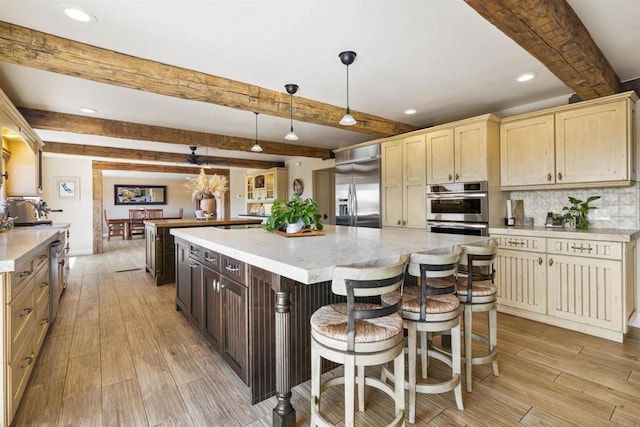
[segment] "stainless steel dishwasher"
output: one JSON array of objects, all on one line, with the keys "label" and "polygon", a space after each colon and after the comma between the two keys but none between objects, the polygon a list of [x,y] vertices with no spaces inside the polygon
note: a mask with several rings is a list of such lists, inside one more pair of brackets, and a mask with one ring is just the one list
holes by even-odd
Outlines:
[{"label": "stainless steel dishwasher", "polygon": [[61,285],[64,275],[64,265],[65,261],[64,252],[64,241],[56,238],[50,245],[50,249],[49,288],[50,292],[49,313],[50,324],[52,324],[56,316],[58,308],[60,296],[63,289]]}]

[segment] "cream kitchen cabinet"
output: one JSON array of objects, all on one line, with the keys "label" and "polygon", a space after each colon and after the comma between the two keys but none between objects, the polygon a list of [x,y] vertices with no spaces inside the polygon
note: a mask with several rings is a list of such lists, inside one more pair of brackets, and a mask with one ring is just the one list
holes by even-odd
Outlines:
[{"label": "cream kitchen cabinet", "polygon": [[[246,213],[259,214],[263,213],[269,215],[271,206],[276,199],[281,200],[288,200],[287,177],[287,170],[284,168],[273,168],[251,174],[245,177],[246,198]],[[263,211],[259,208],[262,207]]]},{"label": "cream kitchen cabinet", "polygon": [[426,134],[427,184],[439,184],[457,182],[487,181],[493,167],[497,172],[499,139],[499,119],[491,114],[431,128]]},{"label": "cream kitchen cabinet", "polygon": [[635,260],[636,242],[611,241],[580,238],[535,237],[528,235],[502,234],[492,234],[491,237],[497,239],[500,245],[496,267],[496,280],[499,298],[499,311],[621,342],[628,329],[628,320],[635,310]]},{"label": "cream kitchen cabinet", "polygon": [[593,187],[619,185],[631,185],[636,176],[635,131],[635,104],[638,98],[633,91],[594,100],[503,119],[500,130],[501,187],[505,189]]},{"label": "cream kitchen cabinet", "polygon": [[416,134],[400,139],[391,140],[381,144],[382,178],[382,226],[426,229],[426,212],[425,134]]}]

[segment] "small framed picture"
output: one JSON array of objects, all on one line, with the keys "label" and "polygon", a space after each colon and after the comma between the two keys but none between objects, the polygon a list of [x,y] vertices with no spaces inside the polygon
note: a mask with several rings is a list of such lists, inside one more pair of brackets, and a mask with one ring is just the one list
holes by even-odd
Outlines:
[{"label": "small framed picture", "polygon": [[55,177],[56,185],[56,195],[58,199],[79,200],[80,198],[80,181],[79,177]]}]

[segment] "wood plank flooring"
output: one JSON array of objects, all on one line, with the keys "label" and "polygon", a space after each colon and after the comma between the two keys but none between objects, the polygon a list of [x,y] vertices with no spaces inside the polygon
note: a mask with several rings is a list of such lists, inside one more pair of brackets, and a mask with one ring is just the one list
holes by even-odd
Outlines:
[{"label": "wood plank flooring", "polygon": [[[68,426],[270,426],[274,397],[251,407],[248,389],[188,323],[182,314],[175,311],[175,287],[172,283],[156,287],[144,268],[144,240],[105,242],[105,254],[75,257],[68,286],[62,298],[57,319],[49,331],[13,425]],[[611,425],[640,426],[640,330],[631,330],[624,345],[506,315],[498,315],[500,377],[493,377],[489,366],[475,366],[473,372],[474,392],[463,394],[465,411],[457,411],[453,393],[429,396],[418,395],[416,425],[535,426],[602,426]],[[383,425],[391,420],[390,399],[373,389],[366,392],[367,411],[356,415],[356,424],[366,426]],[[323,394],[322,407],[330,420],[342,426],[342,393],[338,386]],[[292,402],[297,412],[297,426],[309,424],[309,383],[294,388]],[[447,371],[435,361],[430,367],[429,375],[435,377]],[[481,328],[485,324],[479,316],[473,325]],[[325,375],[339,375],[340,368]]]}]

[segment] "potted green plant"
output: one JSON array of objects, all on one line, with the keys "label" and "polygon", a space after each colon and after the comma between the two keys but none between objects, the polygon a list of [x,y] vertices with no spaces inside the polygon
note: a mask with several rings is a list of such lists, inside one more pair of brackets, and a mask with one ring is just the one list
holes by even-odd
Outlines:
[{"label": "potted green plant", "polygon": [[570,196],[568,198],[571,205],[563,207],[564,215],[564,219],[571,225],[575,224],[576,228],[582,230],[587,230],[589,227],[588,211],[597,207],[591,206],[588,204],[600,198],[602,196],[591,196],[584,201]]},{"label": "potted green plant", "polygon": [[322,230],[323,225],[321,217],[318,211],[318,202],[310,198],[303,200],[295,193],[293,198],[284,202],[275,200],[271,208],[271,215],[267,220],[263,226],[264,230],[271,231],[277,230],[292,233],[305,229],[318,230]]}]

